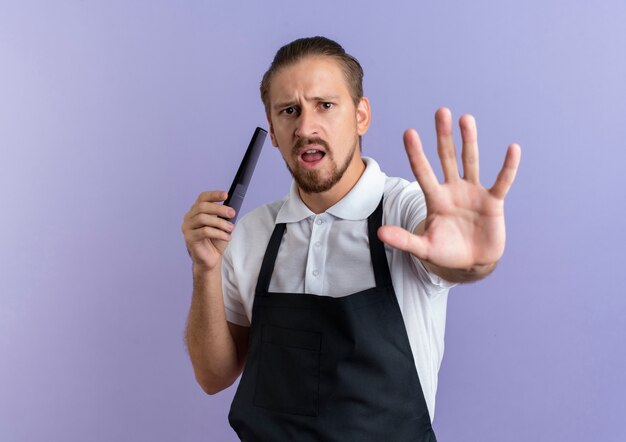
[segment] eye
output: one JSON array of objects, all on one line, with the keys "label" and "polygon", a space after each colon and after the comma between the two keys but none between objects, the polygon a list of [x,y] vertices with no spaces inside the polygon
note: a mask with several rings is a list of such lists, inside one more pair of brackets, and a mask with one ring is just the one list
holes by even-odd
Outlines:
[{"label": "eye", "polygon": [[321,105],[322,109],[326,110],[330,110],[334,105],[333,103],[329,102],[322,102]]},{"label": "eye", "polygon": [[288,116],[293,115],[294,115],[297,113],[297,109],[295,107],[291,106],[281,110],[281,114],[288,115]]}]

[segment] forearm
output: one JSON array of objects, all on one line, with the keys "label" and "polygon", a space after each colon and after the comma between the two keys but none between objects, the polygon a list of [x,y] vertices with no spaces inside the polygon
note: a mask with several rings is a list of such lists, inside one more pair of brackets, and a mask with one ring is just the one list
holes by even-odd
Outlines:
[{"label": "forearm", "polygon": [[211,270],[206,270],[194,267],[193,278],[193,296],[187,324],[186,337],[187,346],[197,380],[202,387],[207,393],[212,394],[230,386],[241,372],[241,367],[235,342],[230,333],[225,314],[222,288],[221,263]]}]

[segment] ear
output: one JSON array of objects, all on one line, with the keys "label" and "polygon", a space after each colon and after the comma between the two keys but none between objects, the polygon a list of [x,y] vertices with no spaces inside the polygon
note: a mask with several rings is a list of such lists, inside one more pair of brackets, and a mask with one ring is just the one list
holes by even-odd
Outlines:
[{"label": "ear", "polygon": [[371,119],[371,113],[369,101],[367,97],[362,97],[359,102],[356,111],[357,132],[359,136],[364,135],[367,131],[370,125]]},{"label": "ear", "polygon": [[271,120],[270,116],[267,114],[266,113],[267,122],[268,120],[269,129],[269,133],[272,144],[274,147],[278,147],[277,139],[276,138]]}]

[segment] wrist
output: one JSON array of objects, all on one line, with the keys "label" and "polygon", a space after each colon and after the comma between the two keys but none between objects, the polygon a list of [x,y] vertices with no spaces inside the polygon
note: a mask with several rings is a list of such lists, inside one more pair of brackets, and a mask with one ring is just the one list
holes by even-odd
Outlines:
[{"label": "wrist", "polygon": [[473,274],[479,276],[486,276],[492,272],[495,268],[497,264],[497,261],[492,263],[486,264],[478,264],[473,266],[469,269],[467,271],[468,274]]},{"label": "wrist", "polygon": [[431,272],[449,282],[456,283],[463,283],[474,282],[484,278],[490,274],[495,269],[497,262],[486,264],[478,264],[468,268],[461,268],[455,269],[440,267],[428,262],[423,262],[424,266]]},{"label": "wrist", "polygon": [[221,277],[221,259],[213,266],[208,266],[208,265],[196,262],[193,262],[192,266],[192,270],[194,278],[210,278],[220,274]]},{"label": "wrist", "polygon": [[473,282],[480,280],[492,273],[498,263],[496,262],[492,263],[486,264],[478,264],[473,266],[468,269],[464,269],[450,270],[451,278],[456,282],[462,283]]}]

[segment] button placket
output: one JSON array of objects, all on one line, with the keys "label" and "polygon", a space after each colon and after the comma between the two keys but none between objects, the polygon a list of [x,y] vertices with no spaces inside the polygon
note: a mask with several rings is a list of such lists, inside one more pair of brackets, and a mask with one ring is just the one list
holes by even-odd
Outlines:
[{"label": "button placket", "polygon": [[314,217],[312,225],[312,229],[307,258],[307,269],[305,277],[305,292],[310,293],[319,294],[323,293],[325,265],[327,249],[326,246],[331,221],[327,214],[321,214]]}]

